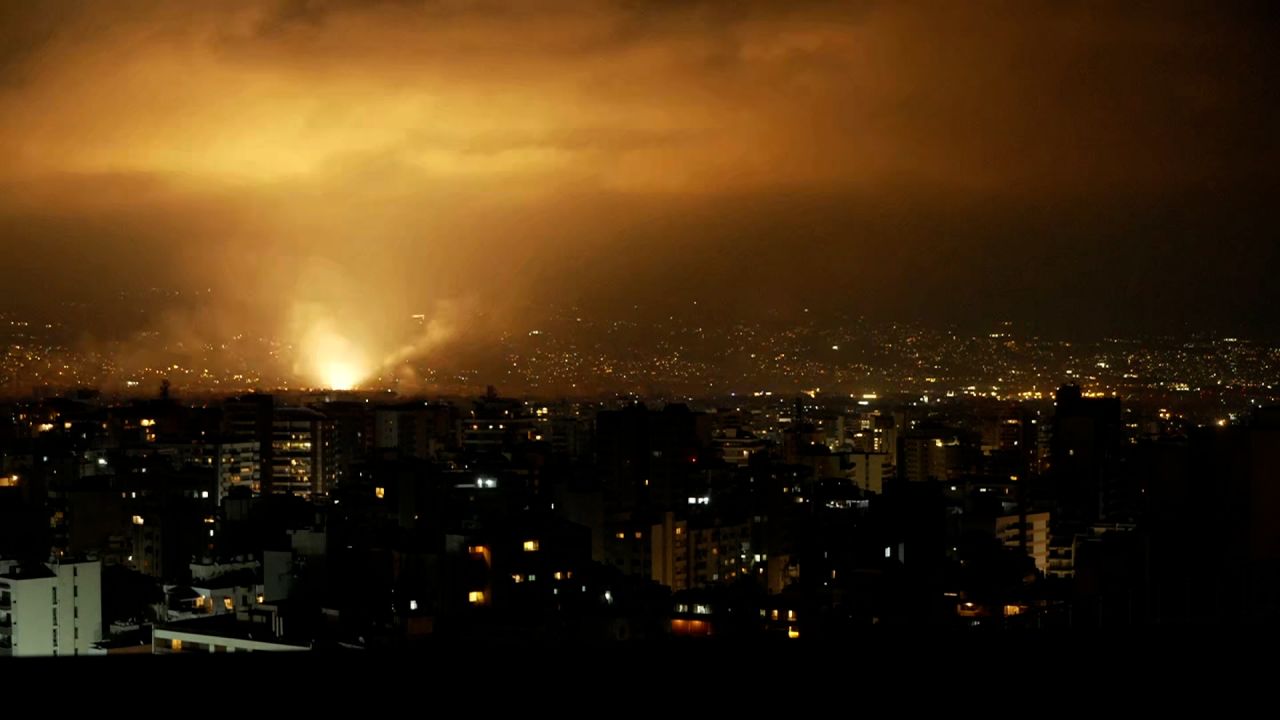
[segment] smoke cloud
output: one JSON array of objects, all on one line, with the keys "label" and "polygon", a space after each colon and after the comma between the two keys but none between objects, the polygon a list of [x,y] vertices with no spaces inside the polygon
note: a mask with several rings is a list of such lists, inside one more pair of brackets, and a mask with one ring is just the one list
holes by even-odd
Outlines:
[{"label": "smoke cloud", "polygon": [[0,248],[11,265],[4,310],[67,324],[109,353],[120,377],[157,362],[244,364],[248,376],[292,383],[430,383],[422,369],[492,350],[491,339],[527,330],[553,307],[576,307],[600,316],[661,317],[675,304],[714,303],[728,319],[821,306],[882,318],[948,322],[1035,317],[1062,331],[1209,326],[1268,332],[1277,291],[1262,269],[1276,266],[1277,113],[1274,19],[1264,6],[1026,2],[539,2],[252,0],[193,4],[138,0],[103,2],[5,3],[0,16]]}]

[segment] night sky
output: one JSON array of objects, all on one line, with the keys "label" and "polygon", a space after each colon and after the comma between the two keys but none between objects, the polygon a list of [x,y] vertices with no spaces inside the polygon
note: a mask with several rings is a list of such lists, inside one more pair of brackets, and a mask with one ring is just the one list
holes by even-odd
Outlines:
[{"label": "night sky", "polygon": [[[1275,336],[1280,78],[1272,3],[1092,2],[693,2],[237,1],[213,2],[4,0],[0,5],[0,243],[5,261],[5,308],[56,317],[64,299],[90,303],[154,285],[187,294],[149,309],[168,332],[272,332],[317,352],[358,352],[373,364],[476,330],[464,310],[482,309],[496,325],[516,323],[550,304],[579,304],[597,312],[656,312],[696,299],[736,316],[817,306],[876,317],[979,327],[999,319],[1033,321],[1050,333],[1218,331]],[[404,347],[394,331],[413,312],[428,315],[427,338]],[[86,334],[113,333],[109,322]]]}]

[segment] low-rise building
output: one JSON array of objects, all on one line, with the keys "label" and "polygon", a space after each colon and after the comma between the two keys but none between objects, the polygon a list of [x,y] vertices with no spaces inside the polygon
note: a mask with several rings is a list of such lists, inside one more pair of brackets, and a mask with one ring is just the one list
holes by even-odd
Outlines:
[{"label": "low-rise building", "polygon": [[102,637],[101,600],[101,563],[94,561],[65,561],[27,565],[11,561],[0,561],[0,655],[28,656],[87,655]]},{"label": "low-rise building", "polygon": [[273,605],[262,605],[240,616],[224,615],[156,625],[152,634],[152,652],[156,654],[238,652],[257,652],[304,651],[311,649],[312,641],[298,634],[289,635],[278,607]]}]

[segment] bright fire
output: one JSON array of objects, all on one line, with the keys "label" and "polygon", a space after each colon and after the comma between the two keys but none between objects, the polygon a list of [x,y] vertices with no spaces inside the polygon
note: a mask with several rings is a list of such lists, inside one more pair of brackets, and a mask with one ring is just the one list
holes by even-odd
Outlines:
[{"label": "bright fire", "polygon": [[362,378],[363,373],[353,364],[349,362],[335,359],[320,362],[318,375],[326,388],[337,390],[349,390],[355,388]]},{"label": "bright fire", "polygon": [[328,389],[347,390],[355,388],[371,374],[372,369],[364,353],[353,343],[335,330],[331,322],[316,322],[304,335],[300,348],[303,373],[310,379]]}]

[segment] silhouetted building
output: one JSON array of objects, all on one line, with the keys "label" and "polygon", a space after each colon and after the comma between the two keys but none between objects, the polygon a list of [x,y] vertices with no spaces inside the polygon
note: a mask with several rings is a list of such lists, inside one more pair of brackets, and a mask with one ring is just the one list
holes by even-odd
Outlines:
[{"label": "silhouetted building", "polygon": [[900,440],[901,456],[899,463],[903,479],[909,482],[919,482],[929,480],[948,480],[975,469],[974,459],[976,447],[961,432],[945,428],[933,428],[912,431]]},{"label": "silhouetted building", "polygon": [[1134,501],[1119,475],[1120,453],[1124,441],[1120,400],[1112,397],[1085,397],[1078,386],[1068,385],[1058,389],[1053,420],[1049,471],[1054,480],[1062,521],[1090,523],[1099,519],[1118,520],[1131,518]]},{"label": "silhouetted building", "polygon": [[661,508],[670,508],[687,503],[688,498],[703,495],[695,479],[703,473],[699,463],[710,444],[710,420],[704,413],[693,412],[683,405],[668,405],[661,410],[650,410],[641,404],[624,409],[599,412],[596,419],[597,462],[604,485],[608,504],[629,507],[651,505]]}]

